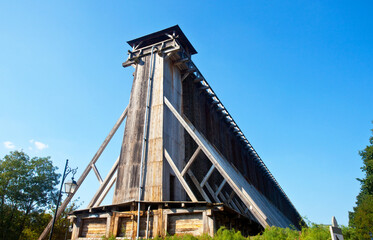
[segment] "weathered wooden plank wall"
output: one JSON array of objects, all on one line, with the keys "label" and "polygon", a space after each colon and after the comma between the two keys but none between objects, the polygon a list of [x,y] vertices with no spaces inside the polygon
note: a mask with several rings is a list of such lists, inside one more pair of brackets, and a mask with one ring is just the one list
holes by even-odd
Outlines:
[{"label": "weathered wooden plank wall", "polygon": [[127,116],[126,123],[118,168],[118,173],[113,200],[113,204],[120,203],[127,201],[138,199],[138,191],[140,170],[140,166],[142,143],[145,112],[145,106],[147,87],[147,83],[150,61],[150,56],[147,56],[142,59],[141,63],[137,64],[134,76]]},{"label": "weathered wooden plank wall", "polygon": [[86,238],[101,238],[101,237],[106,235],[107,218],[92,218],[90,219],[83,219],[82,224],[82,226],[80,230],[80,236]]},{"label": "weathered wooden plank wall", "polygon": [[[169,58],[161,56],[156,53],[154,55],[154,64],[152,72],[153,77],[152,84],[149,118],[148,143],[146,150],[146,162],[144,162],[144,188],[142,200],[149,201],[185,200],[186,196],[185,192],[180,183],[174,180],[174,175],[168,163],[164,160],[163,153],[164,147],[169,152],[178,168],[181,168],[184,158],[184,131],[175,118],[171,118],[172,113],[165,109],[163,105],[163,97],[167,96],[176,108],[181,111],[182,88],[180,72],[171,62]],[[148,77],[149,77],[150,57],[149,55],[142,58],[140,63],[136,65],[127,118],[118,168],[118,174],[113,201],[113,204],[134,200],[138,200],[138,193],[142,145]]]},{"label": "weathered wooden plank wall", "polygon": [[[266,172],[258,163],[238,138],[229,127],[222,114],[214,108],[211,98],[205,91],[199,91],[200,83],[194,83],[195,75],[190,75],[183,83],[183,112],[192,123],[218,150],[222,154],[239,170],[250,184],[251,184],[273,204],[291,221],[296,225],[302,220],[296,210],[277,187],[275,182],[266,174]],[[211,165],[204,154],[200,154],[197,159],[192,165],[192,169],[200,182],[203,179]],[[185,134],[185,154],[187,160],[193,153],[197,146],[188,134]],[[213,174],[208,181],[217,185],[223,180],[219,174]],[[191,187],[193,185],[189,179]]]},{"label": "weathered wooden plank wall", "polygon": [[[185,155],[184,146],[184,129],[172,115],[168,108],[163,106],[163,96],[168,97],[178,111],[181,111],[182,105],[182,86],[180,70],[176,67],[168,57],[164,57],[163,76],[164,77],[163,84],[163,95],[160,100],[163,107],[163,139],[164,147],[170,155],[178,169],[182,169]],[[175,176],[166,160],[164,160],[163,171],[163,192],[164,200],[181,201],[186,200],[186,194],[181,184],[174,176]]]}]

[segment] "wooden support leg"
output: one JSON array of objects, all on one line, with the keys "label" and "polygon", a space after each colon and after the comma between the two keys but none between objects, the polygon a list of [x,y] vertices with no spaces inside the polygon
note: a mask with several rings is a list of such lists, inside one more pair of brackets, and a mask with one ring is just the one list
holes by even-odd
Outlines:
[{"label": "wooden support leg", "polygon": [[[104,192],[108,192],[113,184],[114,184],[116,177],[116,173],[118,166],[119,161],[119,157],[118,157],[112,168],[109,172],[107,176],[99,188],[89,204],[88,205],[87,207],[90,208],[96,206],[98,206],[101,202],[103,200],[102,196]],[[110,185],[109,189],[106,188]],[[101,201],[99,201],[97,200],[102,199]],[[107,195],[105,194],[104,194],[105,196]],[[104,190],[107,189],[106,191]]]},{"label": "wooden support leg", "polygon": [[[76,188],[74,192],[68,195],[56,212],[56,219],[60,216],[67,206],[87,176],[92,168],[92,165],[96,163],[98,159],[114,135],[115,133],[122,123],[127,115],[128,107],[126,107],[122,114],[106,138],[84,171],[78,180]],[[46,238],[52,226],[53,218],[48,224],[38,239],[39,240]]]}]

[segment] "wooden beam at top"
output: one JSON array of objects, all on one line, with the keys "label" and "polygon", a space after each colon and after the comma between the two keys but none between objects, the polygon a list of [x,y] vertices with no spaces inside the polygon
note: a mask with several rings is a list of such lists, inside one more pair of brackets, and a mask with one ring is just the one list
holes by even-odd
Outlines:
[{"label": "wooden beam at top", "polygon": [[181,78],[182,83],[191,73],[189,72],[188,72],[184,74],[183,75]]},{"label": "wooden beam at top", "polygon": [[187,57],[185,58],[183,58],[178,60],[173,63],[177,65],[179,64],[182,64],[191,60]]}]

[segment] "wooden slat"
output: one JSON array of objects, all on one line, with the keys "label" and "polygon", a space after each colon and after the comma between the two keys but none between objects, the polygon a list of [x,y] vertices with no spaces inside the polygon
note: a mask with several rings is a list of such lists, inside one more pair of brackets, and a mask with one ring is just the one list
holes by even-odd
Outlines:
[{"label": "wooden slat", "polygon": [[[116,161],[107,175],[105,179],[95,194],[91,201],[88,205],[87,208],[90,208],[94,206],[97,206],[102,202],[98,203],[98,199],[100,199],[103,193],[112,180],[115,174],[115,179],[116,177],[116,173],[118,166],[119,160],[119,156]],[[109,189],[109,191],[112,185],[112,183]]]},{"label": "wooden slat", "polygon": [[220,197],[224,203],[228,204],[226,199],[223,193],[221,191],[218,195],[218,197]]},{"label": "wooden slat", "polygon": [[187,171],[190,167],[200,152],[201,151],[201,147],[200,149],[199,145],[193,154],[190,159],[185,166],[181,173],[182,176],[184,176]]},{"label": "wooden slat", "polygon": [[210,183],[206,182],[205,185],[210,194],[211,194],[216,202],[220,202],[218,198],[216,196],[213,190],[209,184]]},{"label": "wooden slat", "polygon": [[205,200],[206,201],[210,203],[212,202],[208,196],[202,188],[201,188],[199,183],[197,179],[194,174],[193,174],[191,170],[188,170],[188,174],[191,179],[200,193],[201,193],[202,196]]},{"label": "wooden slat", "polygon": [[183,117],[178,113],[166,98],[164,98],[164,102],[197,144],[199,145],[204,153],[215,166],[219,172],[227,181],[247,207],[251,206],[250,210],[263,227],[275,225],[282,227],[287,227],[291,225],[291,222],[274,206],[243,177],[216,149],[190,122],[185,116]]},{"label": "wooden slat", "polygon": [[212,165],[204,178],[201,183],[200,186],[203,187],[208,180],[212,173],[215,168],[215,167],[216,166]]},{"label": "wooden slat", "polygon": [[[226,179],[229,184],[239,195],[242,201],[247,205],[252,205],[253,209],[252,211],[254,215],[258,220],[263,227],[274,225],[269,222],[267,217],[256,203],[249,194],[244,194],[241,189],[243,188],[244,180],[246,183],[246,188],[248,188],[248,183],[240,173],[236,172],[224,157],[219,153],[216,150],[202,134],[184,117],[184,118],[178,113],[165,96],[164,98],[164,102],[180,123],[193,139],[201,148],[204,153],[208,158],[215,166],[223,177]],[[262,203],[258,202],[262,205],[262,208],[264,208]]]},{"label": "wooden slat", "polygon": [[202,234],[203,222],[202,213],[189,213],[185,214],[169,214],[168,217],[167,227],[168,233],[172,235],[175,234],[185,234],[200,235]]},{"label": "wooden slat", "polygon": [[164,149],[164,154],[166,159],[177,177],[181,184],[184,188],[190,198],[193,202],[197,202],[198,201],[197,199],[182,176],[181,175],[179,171],[174,163],[174,162],[170,156],[169,155],[166,149]]},{"label": "wooden slat", "polygon": [[235,195],[233,190],[231,193],[232,194],[228,194],[226,191],[225,194],[226,198],[227,196],[227,204],[237,211],[237,212],[241,212],[240,211],[236,205],[232,200],[233,196]]},{"label": "wooden slat", "polygon": [[231,202],[236,193],[235,192],[233,189],[231,193],[229,196],[228,202]]},{"label": "wooden slat", "polygon": [[192,73],[188,72],[186,73],[182,76],[181,81],[183,81]]},{"label": "wooden slat", "polygon": [[106,235],[106,227],[107,223],[106,218],[97,218],[93,219],[85,219],[83,220],[81,230],[80,237],[89,238],[101,237],[104,235]]},{"label": "wooden slat", "polygon": [[[127,106],[118,120],[115,124],[94,156],[78,180],[76,188],[74,192],[68,195],[61,205],[58,209],[56,214],[56,218],[58,218],[65,209],[87,176],[92,168],[92,164],[96,163],[98,159],[101,155],[104,150],[124,120],[127,115],[128,107],[129,106]],[[52,226],[53,218],[48,224],[38,239],[39,240],[46,238]]]},{"label": "wooden slat", "polygon": [[233,201],[238,208],[241,214],[244,215],[245,215],[245,211],[244,210],[237,200],[237,198],[236,198],[234,199],[233,200]]},{"label": "wooden slat", "polygon": [[215,191],[215,195],[218,195],[221,191],[226,183],[227,182],[226,179],[223,179],[222,183],[220,184],[216,192]]},{"label": "wooden slat", "polygon": [[94,171],[95,174],[97,178],[101,185],[103,182],[102,178],[96,166],[94,165],[96,164],[92,164],[91,166]]},{"label": "wooden slat", "polygon": [[103,190],[102,193],[98,198],[96,202],[93,207],[95,207],[99,206],[106,196],[115,182],[116,182],[117,176],[117,172],[115,172],[113,176]]}]

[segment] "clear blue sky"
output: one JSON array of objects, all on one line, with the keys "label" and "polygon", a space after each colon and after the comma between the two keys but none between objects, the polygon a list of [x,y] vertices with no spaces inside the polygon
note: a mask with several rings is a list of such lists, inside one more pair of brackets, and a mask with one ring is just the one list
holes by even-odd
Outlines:
[{"label": "clear blue sky", "polygon": [[[66,157],[70,159],[71,166],[78,166],[80,175],[128,103],[132,80],[132,68],[123,69],[120,64],[126,60],[128,47],[126,41],[178,24],[199,53],[192,58],[237,122],[301,214],[318,223],[330,223],[333,214],[341,224],[348,224],[348,211],[352,210],[360,185],[354,178],[363,177],[360,168],[362,164],[358,152],[367,145],[373,118],[373,3],[369,1],[235,1],[229,4],[214,1],[0,1],[0,152],[1,158],[11,150],[22,149],[31,156],[50,156],[62,173]],[[118,155],[123,131],[123,126],[98,163],[104,175]],[[78,193],[85,208],[98,185],[92,172],[88,181]]]}]

